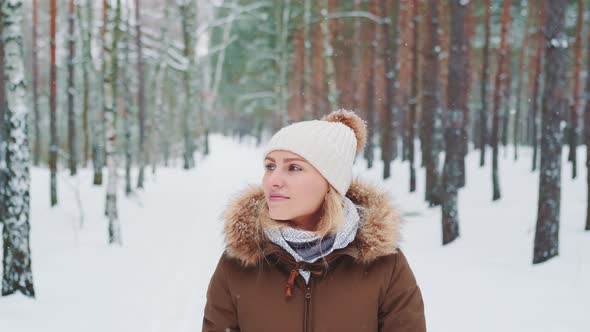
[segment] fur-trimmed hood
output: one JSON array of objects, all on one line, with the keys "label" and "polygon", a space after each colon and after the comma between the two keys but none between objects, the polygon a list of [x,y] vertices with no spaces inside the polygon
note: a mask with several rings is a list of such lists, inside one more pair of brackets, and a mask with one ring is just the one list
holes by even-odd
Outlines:
[{"label": "fur-trimmed hood", "polygon": [[[361,263],[367,264],[373,262],[376,258],[394,253],[398,247],[400,236],[400,219],[398,211],[393,206],[387,193],[368,183],[354,179],[346,195],[354,204],[360,207],[361,222],[355,240],[348,246],[354,246],[356,250],[356,259]],[[223,214],[226,254],[240,261],[243,266],[254,266],[263,260],[266,254],[264,249],[271,244],[262,231],[259,209],[266,208],[264,194],[262,188],[258,186],[250,186],[234,198]]]}]

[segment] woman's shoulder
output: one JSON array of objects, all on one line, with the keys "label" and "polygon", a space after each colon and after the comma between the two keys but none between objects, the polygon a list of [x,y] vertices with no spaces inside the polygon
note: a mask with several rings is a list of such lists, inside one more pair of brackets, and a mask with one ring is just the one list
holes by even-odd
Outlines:
[{"label": "woman's shoulder", "polygon": [[375,264],[386,270],[390,280],[398,284],[407,284],[408,286],[412,286],[416,285],[416,280],[407,258],[403,251],[399,248],[397,248],[394,253],[393,253],[379,257],[375,262]]}]

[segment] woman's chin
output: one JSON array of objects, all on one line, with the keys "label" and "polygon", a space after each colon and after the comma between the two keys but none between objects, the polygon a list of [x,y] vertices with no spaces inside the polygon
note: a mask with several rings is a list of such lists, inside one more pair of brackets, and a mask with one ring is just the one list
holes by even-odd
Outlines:
[{"label": "woman's chin", "polygon": [[277,221],[287,221],[291,219],[291,216],[287,214],[283,213],[271,213],[273,212],[269,213],[270,218]]}]

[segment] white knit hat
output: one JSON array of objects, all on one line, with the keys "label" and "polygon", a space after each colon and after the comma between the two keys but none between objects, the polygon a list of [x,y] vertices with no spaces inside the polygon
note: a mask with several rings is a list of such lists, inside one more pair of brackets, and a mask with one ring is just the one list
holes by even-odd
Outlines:
[{"label": "white knit hat", "polygon": [[297,122],[282,128],[271,138],[263,154],[264,159],[271,152],[275,150],[286,150],[297,154],[305,159],[316,168],[321,175],[336,189],[341,196],[345,196],[352,180],[352,167],[356,155],[363,147],[366,141],[366,123],[352,111],[340,110],[331,113],[319,120]]}]

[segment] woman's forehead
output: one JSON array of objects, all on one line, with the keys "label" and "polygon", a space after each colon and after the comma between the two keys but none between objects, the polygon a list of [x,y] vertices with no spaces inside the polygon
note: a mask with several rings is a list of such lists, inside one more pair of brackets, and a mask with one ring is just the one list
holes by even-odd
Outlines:
[{"label": "woman's forehead", "polygon": [[304,158],[299,155],[289,151],[283,150],[276,150],[269,153],[266,157],[266,159],[270,159],[271,161],[275,161],[275,162],[279,160],[286,162],[297,160],[307,162]]}]

